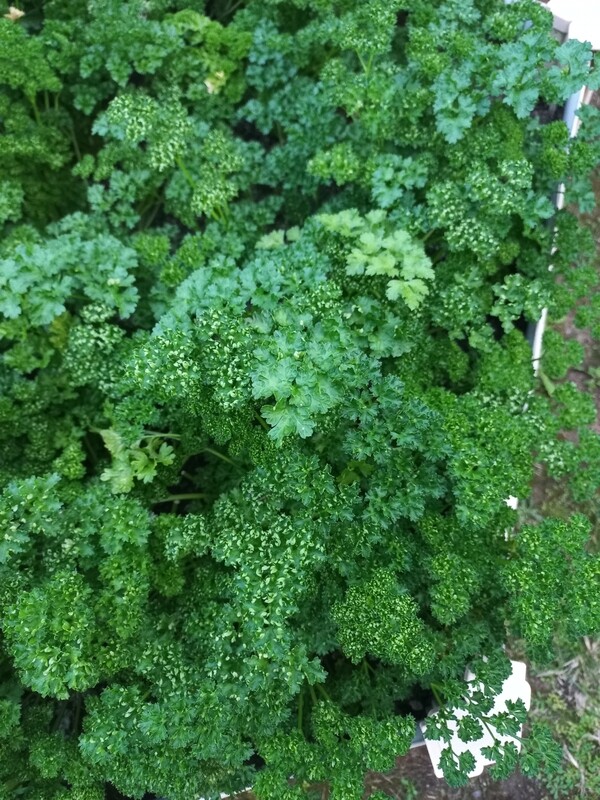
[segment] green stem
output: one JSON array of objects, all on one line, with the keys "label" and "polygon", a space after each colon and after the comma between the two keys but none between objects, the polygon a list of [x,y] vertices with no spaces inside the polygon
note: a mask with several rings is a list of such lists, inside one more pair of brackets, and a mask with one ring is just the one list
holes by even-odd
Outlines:
[{"label": "green stem", "polygon": [[310,683],[309,685],[309,690],[311,698],[313,704],[314,706],[317,702],[317,697],[313,687]]},{"label": "green stem", "polygon": [[159,201],[155,204],[148,218],[143,225],[144,229],[148,229],[153,223],[156,216],[162,205],[163,201],[161,196]]},{"label": "green stem", "polygon": [[261,425],[266,431],[269,431],[269,427],[265,420],[257,413],[259,412],[255,412],[254,415],[255,417]]},{"label": "green stem", "polygon": [[494,732],[491,728],[487,723],[485,717],[479,717],[480,720],[484,726],[488,731],[492,737],[495,744],[496,742],[500,743],[500,741],[496,736]]},{"label": "green stem", "polygon": [[191,453],[187,454],[185,458],[188,460],[193,457],[199,455],[206,453],[209,453],[239,470],[243,469],[239,464],[223,454],[211,448],[206,447],[201,450]]},{"label": "green stem", "polygon": [[302,733],[303,729],[303,715],[304,695],[304,691],[302,688],[299,695],[298,708],[298,717],[297,726],[298,730]]},{"label": "green stem", "polygon": [[236,2],[227,10],[226,15],[227,16],[231,14],[241,6],[244,1],[245,0],[238,0],[238,2]]},{"label": "green stem", "polygon": [[138,213],[142,216],[148,212],[154,205],[158,196],[158,192],[155,188],[146,200],[147,201],[140,204],[140,210]]},{"label": "green stem", "polygon": [[359,53],[356,50],[356,55],[366,75],[367,72],[367,66],[365,62]]},{"label": "green stem", "polygon": [[81,161],[82,156],[73,123],[71,122],[70,130],[71,136],[72,141],[75,154],[78,161]]},{"label": "green stem", "polygon": [[22,780],[20,778],[16,778],[3,782],[2,785],[3,789],[8,793],[11,792],[22,784]]},{"label": "green stem", "polygon": [[[478,717],[490,734],[495,742],[501,743],[501,739],[498,739],[494,730],[487,724],[486,720],[487,718],[483,716]],[[504,734],[511,739],[516,739],[522,743],[526,743],[526,739],[520,736],[511,734]]]},{"label": "green stem", "polygon": [[241,469],[240,465],[228,457],[221,453],[211,448],[207,447],[199,452],[206,452],[211,454],[229,464],[237,468],[237,469]]},{"label": "green stem", "polygon": [[181,440],[181,435],[174,434],[162,432],[152,431],[144,431],[142,438],[157,437],[168,438],[177,440]]},{"label": "green stem", "polygon": [[433,683],[429,685],[436,701],[440,707],[444,706],[444,703],[442,699],[440,694],[438,693],[438,689],[440,690],[443,688],[437,684]]},{"label": "green stem", "polygon": [[194,180],[187,168],[182,158],[178,156],[175,160],[177,165],[181,171],[184,177],[194,192],[196,189],[196,185]]},{"label": "green stem", "polygon": [[[214,18],[220,21],[231,15],[233,13],[243,4],[245,0],[238,0],[231,5],[228,3],[224,3],[220,0],[218,2],[213,4],[211,3],[208,10],[205,13]],[[216,8],[211,7],[216,5]]]},{"label": "green stem", "polygon": [[329,695],[322,685],[318,683],[317,682],[316,687],[317,689],[324,698],[328,701],[332,700],[331,699]]},{"label": "green stem", "polygon": [[355,51],[358,59],[360,63],[367,78],[369,78],[373,63],[374,57],[374,53],[371,53],[368,61],[366,63],[358,51]]},{"label": "green stem", "polygon": [[28,98],[32,107],[35,119],[37,123],[40,123],[40,116],[39,111],[37,105],[36,99],[34,95],[28,95]]},{"label": "green stem", "polygon": [[179,494],[170,495],[164,499],[158,500],[152,502],[153,505],[184,500],[188,500],[201,499],[206,498],[206,493],[183,493]]},{"label": "green stem", "polygon": [[50,111],[50,102],[49,95],[47,90],[44,90],[44,101],[45,109],[46,111]]},{"label": "green stem", "polygon": [[229,210],[227,206],[215,206],[213,210],[207,215],[215,221],[227,227],[229,223]]}]

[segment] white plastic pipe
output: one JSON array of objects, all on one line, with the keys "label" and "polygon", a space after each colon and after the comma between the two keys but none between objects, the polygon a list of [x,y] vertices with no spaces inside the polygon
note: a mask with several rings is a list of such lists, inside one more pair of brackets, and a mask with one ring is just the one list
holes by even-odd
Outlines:
[{"label": "white plastic pipe", "polygon": [[[579,109],[583,103],[587,93],[584,86],[582,89],[572,95],[567,101],[563,115],[563,119],[569,131],[570,138],[575,138],[578,132],[581,121],[577,115]],[[543,350],[543,338],[547,324],[548,316],[548,309],[544,308],[536,325],[533,338],[532,351],[532,359],[534,374],[538,376]],[[560,183],[555,198],[555,205],[558,210],[563,210],[565,203],[565,185]],[[548,268],[552,270],[553,267],[551,263]],[[554,248],[552,254],[557,251]]]}]

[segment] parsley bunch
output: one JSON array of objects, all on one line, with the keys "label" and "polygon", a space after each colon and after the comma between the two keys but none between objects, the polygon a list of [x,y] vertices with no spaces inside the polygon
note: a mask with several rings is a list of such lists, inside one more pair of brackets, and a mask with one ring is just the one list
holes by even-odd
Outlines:
[{"label": "parsley bunch", "polygon": [[[569,142],[564,123],[542,124],[541,109],[561,104],[581,84],[599,85],[587,45],[553,40],[551,15],[532,0],[243,0],[237,3],[206,0],[40,0],[0,20],[0,799],[101,800],[106,782],[138,800],[147,792],[178,800],[254,786],[260,800],[304,797],[311,782],[330,781],[332,800],[358,800],[367,769],[386,769],[411,746],[415,720],[397,712],[419,690],[435,692],[445,709],[466,708],[465,741],[475,737],[506,675],[506,634],[521,635],[538,658],[548,651],[555,630],[574,636],[600,629],[599,559],[588,550],[589,527],[581,517],[523,528],[505,498],[527,495],[536,459],[558,474],[575,474],[580,496],[594,492],[600,454],[587,399],[568,383],[537,393],[524,329],[546,305],[558,318],[596,286],[591,246],[570,211],[554,212],[549,199],[558,180],[565,183],[570,203],[586,208],[591,170],[600,157],[600,114],[586,109],[580,139]],[[522,761],[528,773],[553,760],[546,731],[536,729]],[[545,386],[566,374],[565,359],[579,354],[551,340]],[[463,783],[471,765],[447,749],[442,760],[449,781]],[[477,709],[461,683],[469,664],[483,683]],[[499,776],[516,766],[517,754],[509,747],[494,752]],[[519,729],[522,708],[494,722],[509,734]],[[585,324],[599,325],[589,304]]]}]

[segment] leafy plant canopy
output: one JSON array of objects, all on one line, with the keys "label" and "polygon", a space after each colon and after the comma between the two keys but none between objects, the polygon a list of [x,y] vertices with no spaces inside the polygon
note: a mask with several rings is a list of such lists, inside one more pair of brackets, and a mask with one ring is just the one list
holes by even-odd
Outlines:
[{"label": "leafy plant canopy", "polygon": [[[101,800],[106,782],[138,800],[145,792],[180,800],[253,786],[260,800],[302,798],[311,782],[330,780],[332,800],[358,800],[366,769],[386,770],[411,744],[415,720],[400,710],[416,691],[433,691],[447,708],[469,702],[472,714],[460,729],[468,741],[476,737],[509,668],[502,649],[509,633],[523,638],[537,658],[548,652],[555,630],[574,637],[600,629],[600,562],[587,546],[589,527],[581,516],[519,529],[507,496],[526,496],[536,458],[556,474],[599,474],[600,454],[588,400],[569,383],[537,393],[524,328],[546,305],[558,319],[596,286],[592,242],[567,210],[554,215],[550,197],[561,180],[573,205],[589,203],[589,176],[600,155],[600,111],[585,109],[581,137],[570,143],[565,124],[544,117],[583,84],[600,85],[587,44],[554,41],[550,13],[530,0],[261,0],[30,0],[0,20],[0,798]],[[524,770],[545,769],[554,756],[542,727],[525,743]],[[447,749],[442,762],[450,782],[464,783],[470,764]],[[518,731],[523,708],[491,721],[501,733]],[[467,701],[461,676],[473,666],[484,688]],[[494,753],[500,775],[515,767],[516,753],[508,746]],[[560,374],[566,357],[558,340],[551,351]],[[579,478],[579,494],[594,492],[598,481]]]}]

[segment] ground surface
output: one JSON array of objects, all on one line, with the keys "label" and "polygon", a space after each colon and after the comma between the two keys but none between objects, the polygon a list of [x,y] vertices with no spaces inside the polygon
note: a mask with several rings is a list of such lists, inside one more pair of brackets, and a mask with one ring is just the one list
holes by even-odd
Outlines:
[{"label": "ground surface", "polygon": [[[425,748],[417,748],[399,760],[396,769],[386,775],[373,776],[372,785],[395,800],[545,800],[547,796],[542,787],[534,781],[517,774],[502,782],[493,781],[485,771],[482,776],[471,780],[467,786],[460,789],[452,789],[442,780],[438,780],[433,773],[430,760]],[[414,786],[413,790],[407,780]]]}]

